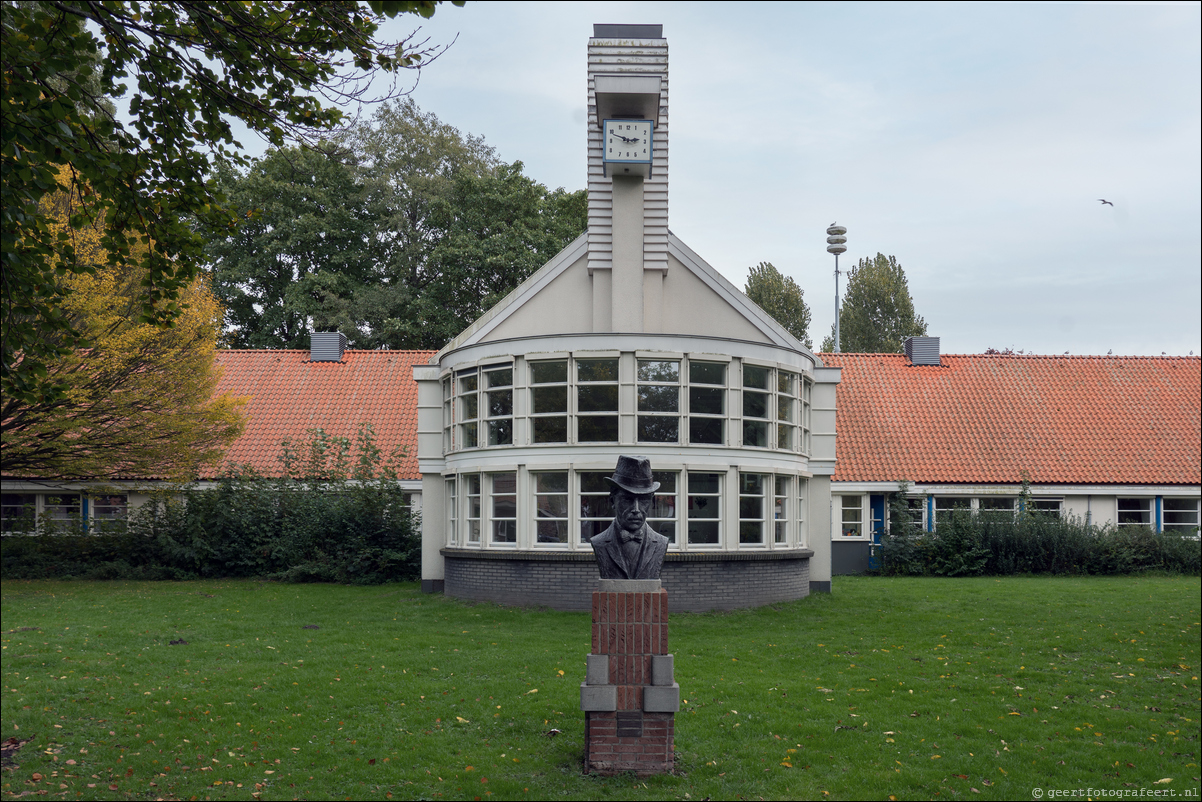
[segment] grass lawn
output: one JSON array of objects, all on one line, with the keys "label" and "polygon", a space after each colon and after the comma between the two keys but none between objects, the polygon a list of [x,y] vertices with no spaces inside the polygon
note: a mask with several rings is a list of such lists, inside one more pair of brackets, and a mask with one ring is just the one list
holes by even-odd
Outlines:
[{"label": "grass lawn", "polygon": [[36,794],[70,799],[671,798],[1031,799],[1033,789],[1175,790],[1177,798],[1199,798],[1200,581],[1196,576],[1122,578],[836,578],[834,593],[748,612],[673,615],[670,644],[684,701],[676,723],[677,774],[649,779],[582,776],[583,722],[578,693],[590,640],[588,614],[506,608],[422,595],[414,584],[368,587],[217,581],[178,583],[4,582],[2,738],[29,741],[6,755],[0,790],[5,798]]}]

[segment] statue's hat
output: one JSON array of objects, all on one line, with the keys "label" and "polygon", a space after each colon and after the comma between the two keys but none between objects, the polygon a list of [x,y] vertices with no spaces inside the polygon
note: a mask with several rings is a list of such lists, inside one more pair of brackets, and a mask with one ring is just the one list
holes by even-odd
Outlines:
[{"label": "statue's hat", "polygon": [[637,457],[620,455],[613,477],[606,477],[607,481],[633,494],[644,495],[653,493],[660,487],[660,483],[652,481],[652,473],[649,459],[645,457]]}]

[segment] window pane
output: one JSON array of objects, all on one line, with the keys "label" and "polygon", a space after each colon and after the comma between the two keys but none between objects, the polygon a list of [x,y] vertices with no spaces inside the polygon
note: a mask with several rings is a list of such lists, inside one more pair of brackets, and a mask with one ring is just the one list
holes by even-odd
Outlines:
[{"label": "window pane", "polygon": [[581,531],[580,535],[582,543],[604,531],[613,519],[614,511],[609,499],[610,482],[606,481],[609,474],[602,472],[582,472],[578,474],[580,485],[579,509]]},{"label": "window pane", "polygon": [[758,418],[766,418],[768,415],[768,395],[762,393],[745,391],[743,394],[743,412],[744,416]]},{"label": "window pane", "polygon": [[498,370],[489,370],[485,372],[486,384],[487,388],[506,387],[512,385],[512,368],[506,368]]},{"label": "window pane", "polygon": [[462,432],[462,441],[461,446],[465,448],[474,448],[478,446],[477,427],[477,423],[464,424],[461,428]]},{"label": "window pane", "polygon": [[743,383],[744,387],[760,389],[768,389],[768,382],[770,370],[767,368],[749,365],[743,365]]},{"label": "window pane", "polygon": [[578,422],[578,442],[618,442],[618,416],[580,416]]},{"label": "window pane", "polygon": [[549,383],[565,383],[567,379],[567,361],[553,361],[551,362],[536,362],[531,364],[532,372],[532,383],[536,384]]},{"label": "window pane", "polygon": [[676,383],[679,378],[679,363],[675,361],[664,361],[638,360],[638,380],[650,382],[665,382]]},{"label": "window pane", "polygon": [[582,412],[605,411],[618,411],[618,387],[614,385],[585,385],[578,387],[578,411]]},{"label": "window pane", "polygon": [[539,543],[566,543],[568,539],[567,535],[568,531],[568,520],[539,520],[536,524],[536,538]]},{"label": "window pane", "polygon": [[723,402],[725,391],[721,389],[715,389],[690,387],[690,412],[696,414],[707,414],[720,415],[724,413],[724,406]]},{"label": "window pane", "polygon": [[792,450],[793,446],[793,429],[792,425],[786,424],[777,424],[777,447],[786,450]]},{"label": "window pane", "polygon": [[679,405],[679,388],[674,385],[640,385],[638,389],[638,410],[645,412],[677,412]]},{"label": "window pane", "polygon": [[702,384],[725,385],[725,364],[721,363],[695,362],[690,362],[689,371],[690,384]]},{"label": "window pane", "polygon": [[778,373],[778,391],[783,394],[791,395],[795,395],[794,384],[795,374],[782,371]]},{"label": "window pane", "polygon": [[1118,503],[1118,525],[1147,526],[1152,524],[1151,513],[1151,499],[1127,499],[1119,498]]},{"label": "window pane", "polygon": [[492,417],[499,417],[512,415],[512,390],[500,390],[487,393],[488,403],[488,414]]},{"label": "window pane", "polygon": [[745,446],[758,447],[767,447],[768,443],[768,424],[763,421],[756,421],[748,420],[743,422],[743,443]]},{"label": "window pane", "polygon": [[1015,504],[1015,499],[1011,498],[1000,498],[986,497],[979,499],[978,505],[980,510],[998,510],[1013,511]]},{"label": "window pane", "polygon": [[578,360],[577,365],[577,377],[579,382],[618,382],[618,359],[597,359],[595,360]]},{"label": "window pane", "polygon": [[678,418],[674,417],[638,416],[638,441],[643,442],[658,442],[673,443],[678,442],[679,424]]},{"label": "window pane", "polygon": [[93,496],[91,500],[92,504],[92,514],[95,519],[106,520],[116,520],[125,519],[127,512],[127,495],[104,495],[102,496]]},{"label": "window pane", "polygon": [[723,432],[723,420],[719,418],[689,418],[690,442],[696,444],[720,444],[724,443]]},{"label": "window pane", "polygon": [[536,540],[540,543],[567,543],[569,506],[567,490],[569,475],[565,472],[533,473],[536,492],[535,496]]},{"label": "window pane", "polygon": [[720,474],[710,473],[690,473],[688,481],[688,488],[690,493],[718,494],[720,490]]},{"label": "window pane", "polygon": [[567,390],[566,386],[550,386],[533,388],[533,410],[535,414],[544,413],[567,412]]},{"label": "window pane", "polygon": [[742,497],[739,501],[739,514],[740,518],[749,519],[759,519],[763,517],[763,499],[758,497]]},{"label": "window pane", "polygon": [[536,491],[542,493],[566,493],[568,489],[567,484],[567,472],[552,472],[550,473],[538,473],[534,474]]},{"label": "window pane", "polygon": [[793,421],[794,399],[784,396],[778,396],[778,405],[777,420],[791,422]]},{"label": "window pane", "polygon": [[477,418],[478,414],[478,396],[474,394],[470,395],[461,396],[461,419],[466,420],[471,420]]},{"label": "window pane", "polygon": [[688,541],[693,544],[714,545],[719,543],[719,525],[717,521],[709,521],[697,520],[690,518],[688,525]]},{"label": "window pane", "polygon": [[36,505],[36,494],[24,494],[4,493],[0,499],[0,531],[9,532],[33,531],[35,527]]},{"label": "window pane", "polygon": [[603,472],[582,472],[580,475],[582,492],[597,493],[603,492],[608,493],[612,485],[606,480],[610,474]]},{"label": "window pane", "polygon": [[740,521],[740,543],[745,544],[758,544],[763,543],[763,522],[759,521]]},{"label": "window pane", "polygon": [[502,420],[490,421],[488,425],[489,437],[489,445],[508,445],[512,444],[512,421],[508,419]]},{"label": "window pane", "polygon": [[566,493],[562,495],[554,494],[536,496],[536,513],[539,518],[567,518],[568,514],[568,501]]},{"label": "window pane", "polygon": [[554,416],[552,417],[537,417],[532,419],[533,423],[534,443],[567,443],[567,416]]},{"label": "window pane", "polygon": [[492,498],[491,511],[493,535],[493,541],[501,543],[516,543],[516,473],[509,472],[492,475]]}]

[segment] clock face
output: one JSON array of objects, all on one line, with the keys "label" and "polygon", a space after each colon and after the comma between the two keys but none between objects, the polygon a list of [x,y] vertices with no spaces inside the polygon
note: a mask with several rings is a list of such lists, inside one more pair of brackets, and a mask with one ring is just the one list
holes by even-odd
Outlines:
[{"label": "clock face", "polygon": [[603,128],[604,149],[602,161],[614,163],[627,163],[648,164],[652,163],[652,145],[653,123],[649,120],[605,120]]}]

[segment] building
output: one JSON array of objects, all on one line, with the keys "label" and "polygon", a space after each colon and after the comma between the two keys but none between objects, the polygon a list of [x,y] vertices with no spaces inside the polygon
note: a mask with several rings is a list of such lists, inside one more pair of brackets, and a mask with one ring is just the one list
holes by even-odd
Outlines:
[{"label": "building", "polygon": [[649,522],[672,542],[662,573],[676,609],[697,610],[746,606],[802,597],[814,590],[829,590],[830,477],[835,467],[835,392],[839,371],[830,369],[668,230],[669,169],[668,48],[660,26],[597,25],[588,44],[588,230],[415,372],[418,389],[418,455],[423,497],[423,589],[465,598],[586,610],[597,573],[588,539],[609,524],[607,477],[621,454],[647,455],[661,484]]},{"label": "building", "polygon": [[1043,512],[1074,516],[1099,525],[1144,526],[1163,531],[1196,531],[1200,520],[1199,499],[1202,480],[1202,359],[1193,357],[1053,356],[1019,355],[939,355],[939,338],[914,338],[906,345],[910,354],[822,354],[825,364],[842,369],[837,418],[838,460],[832,488],[831,558],[833,574],[854,573],[870,568],[872,547],[886,527],[886,494],[897,492],[899,479],[909,482],[908,502],[914,521],[927,531],[938,531],[939,520],[957,508],[1000,513],[1016,511],[1024,477],[1028,480],[1033,503]]},{"label": "building", "polygon": [[[246,399],[247,428],[229,449],[222,464],[210,466],[200,480],[210,482],[227,471],[249,467],[265,477],[280,476],[283,467],[279,460],[285,440],[299,447],[312,430],[320,429],[332,437],[345,437],[354,442],[362,423],[372,423],[376,444],[384,454],[404,453],[397,467],[402,486],[419,508],[421,483],[416,460],[416,390],[412,367],[429,359],[431,351],[345,351],[345,337],[336,333],[315,333],[312,350],[243,350],[217,351],[215,361],[223,373],[215,392]],[[0,531],[11,532],[31,516],[65,522],[80,520],[88,527],[124,519],[129,509],[138,506],[147,498],[147,490],[162,478],[132,476],[104,483],[6,477],[3,482],[3,503],[0,509]]]}]

